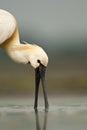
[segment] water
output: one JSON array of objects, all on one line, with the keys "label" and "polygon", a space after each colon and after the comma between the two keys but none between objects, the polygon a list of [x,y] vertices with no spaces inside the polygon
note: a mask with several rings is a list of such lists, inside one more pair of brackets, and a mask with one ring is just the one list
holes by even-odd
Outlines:
[{"label": "water", "polygon": [[81,96],[83,97],[67,96],[64,97],[58,97],[52,98],[54,97],[49,98],[50,105],[49,112],[44,112],[44,109],[42,99],[39,99],[39,108],[37,113],[34,112],[33,107],[33,99],[31,98],[1,98],[0,101],[0,130],[74,130],[87,130],[87,97]]}]

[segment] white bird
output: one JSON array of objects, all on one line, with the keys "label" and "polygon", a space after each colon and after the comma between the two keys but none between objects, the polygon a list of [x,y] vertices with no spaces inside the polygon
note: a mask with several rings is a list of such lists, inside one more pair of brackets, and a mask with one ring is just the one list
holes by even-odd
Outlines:
[{"label": "white bird", "polygon": [[30,44],[26,43],[27,44],[21,44],[20,42],[18,28],[17,23],[13,15],[8,12],[4,10],[0,9],[0,48],[4,49],[6,52],[10,57],[10,58],[16,62],[26,64],[30,63],[33,67],[35,70],[35,98],[34,109],[37,110],[38,100],[38,95],[40,80],[41,78],[42,85],[44,96],[45,106],[45,110],[48,110],[49,104],[48,105],[48,100],[46,91],[45,78],[45,73],[48,62],[48,57],[45,51],[40,47],[34,44]]}]

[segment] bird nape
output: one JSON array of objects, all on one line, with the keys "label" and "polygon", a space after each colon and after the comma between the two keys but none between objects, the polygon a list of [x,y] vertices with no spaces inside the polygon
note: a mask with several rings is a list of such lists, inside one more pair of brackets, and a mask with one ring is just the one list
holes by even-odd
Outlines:
[{"label": "bird nape", "polygon": [[2,48],[10,57],[10,58],[16,62],[26,64],[30,63],[31,65],[35,70],[35,102],[34,107],[35,111],[37,111],[38,101],[38,96],[40,80],[41,80],[43,90],[45,106],[45,111],[48,111],[48,107],[49,107],[47,95],[46,90],[45,75],[46,69],[48,62],[48,57],[46,53],[42,48],[37,45],[27,43],[23,44],[20,43],[20,41],[18,29],[17,23],[13,15],[8,12],[4,10],[0,9],[0,48]]}]

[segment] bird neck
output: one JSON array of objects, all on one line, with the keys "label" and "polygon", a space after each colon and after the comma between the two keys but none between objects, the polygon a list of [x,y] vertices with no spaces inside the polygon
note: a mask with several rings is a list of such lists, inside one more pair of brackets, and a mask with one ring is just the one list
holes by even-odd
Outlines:
[{"label": "bird neck", "polygon": [[6,51],[10,51],[8,50],[10,49],[14,46],[20,44],[19,38],[19,34],[18,29],[17,27],[14,32],[10,38],[8,39],[2,44],[1,45],[0,47]]}]

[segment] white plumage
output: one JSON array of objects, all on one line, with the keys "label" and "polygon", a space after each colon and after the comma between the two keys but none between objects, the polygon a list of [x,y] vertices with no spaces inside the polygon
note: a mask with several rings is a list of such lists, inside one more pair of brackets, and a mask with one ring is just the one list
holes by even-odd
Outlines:
[{"label": "white plumage", "polygon": [[16,62],[25,64],[29,63],[34,67],[35,71],[35,100],[34,109],[37,110],[38,100],[38,94],[40,79],[41,79],[43,89],[45,105],[45,110],[48,110],[48,106],[49,106],[46,92],[45,83],[45,75],[46,67],[48,63],[48,57],[44,50],[40,47],[39,46],[26,43],[27,44],[21,44],[19,38],[19,34],[17,24],[15,19],[14,16],[13,16],[8,12],[4,10],[0,9],[0,48],[4,49],[6,52],[10,57],[12,59]]},{"label": "white plumage", "polygon": [[8,12],[4,10],[0,9],[0,47],[4,49],[7,53],[15,62],[22,63],[26,64],[30,62],[33,67],[36,68],[39,66],[39,62],[38,64],[37,60],[40,60],[43,65],[47,66],[48,62],[48,58],[47,55],[42,48],[36,45],[28,44],[20,44],[18,29],[16,21],[14,17]]},{"label": "white plumage", "polygon": [[1,44],[6,40],[11,37],[11,36],[14,32],[16,27],[16,22],[13,16],[9,13],[8,12],[1,9],[0,10],[0,44]]}]

